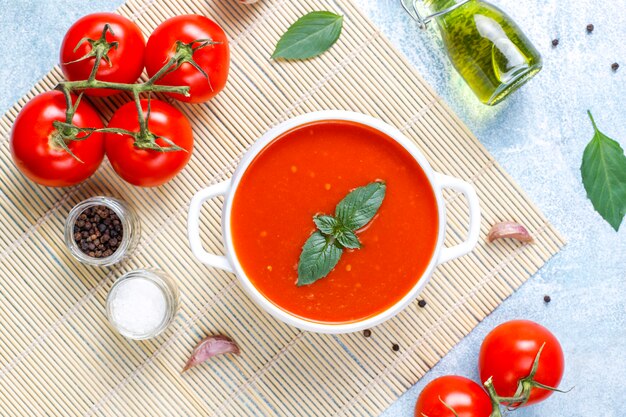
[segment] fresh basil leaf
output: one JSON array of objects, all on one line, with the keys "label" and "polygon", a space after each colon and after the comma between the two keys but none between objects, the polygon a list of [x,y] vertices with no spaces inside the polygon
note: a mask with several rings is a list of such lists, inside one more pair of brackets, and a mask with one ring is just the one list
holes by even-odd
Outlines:
[{"label": "fresh basil leaf", "polygon": [[306,242],[301,253],[298,266],[298,276],[297,285],[300,286],[311,284],[329,274],[338,262],[342,254],[342,249],[335,244],[334,237],[324,236],[318,230],[309,237]]},{"label": "fresh basil leaf", "polygon": [[324,234],[329,235],[334,235],[335,231],[338,226],[338,222],[333,216],[325,215],[315,216],[313,220],[318,229]]},{"label": "fresh basil leaf", "polygon": [[304,244],[299,260],[297,286],[309,285],[329,274],[338,263],[344,248],[353,249],[361,249],[361,244],[355,231],[370,222],[380,207],[385,196],[386,186],[384,182],[375,182],[355,189],[337,204],[335,217],[327,215],[315,216],[313,220],[319,230],[315,231]]},{"label": "fresh basil leaf", "polygon": [[345,230],[336,234],[335,236],[338,243],[345,248],[352,249],[361,249],[361,244],[358,238],[355,233],[349,230]]},{"label": "fresh basil leaf", "polygon": [[594,130],[594,136],[584,151],[581,168],[582,180],[588,196],[597,212],[618,232],[626,211],[626,157],[619,143],[600,132],[590,112],[589,113]]},{"label": "fresh basil leaf", "polygon": [[342,200],[338,204],[336,208],[335,216],[340,223],[347,228],[353,231],[357,230],[370,222],[380,207],[385,196],[386,186],[384,182],[374,182],[365,186],[357,188],[351,192]]},{"label": "fresh basil leaf", "polygon": [[305,15],[296,21],[282,36],[278,43],[272,56],[273,59],[281,58],[290,60],[299,59],[308,59],[320,55],[331,47],[338,39],[342,31],[344,17],[327,11],[315,11]]}]

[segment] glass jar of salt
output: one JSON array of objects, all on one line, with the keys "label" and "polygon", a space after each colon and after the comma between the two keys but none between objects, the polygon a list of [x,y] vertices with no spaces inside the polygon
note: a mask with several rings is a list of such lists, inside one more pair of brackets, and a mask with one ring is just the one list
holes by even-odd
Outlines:
[{"label": "glass jar of salt", "polygon": [[179,307],[179,292],[176,284],[164,271],[144,270],[136,270],[128,273],[119,278],[113,285],[106,300],[106,308],[107,316],[112,326],[122,335],[130,339],[141,340],[152,338],[163,332],[173,320]]}]

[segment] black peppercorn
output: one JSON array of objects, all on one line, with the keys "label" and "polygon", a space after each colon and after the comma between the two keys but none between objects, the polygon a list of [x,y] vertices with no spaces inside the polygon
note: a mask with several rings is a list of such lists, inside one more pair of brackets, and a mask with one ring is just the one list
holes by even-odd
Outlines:
[{"label": "black peppercorn", "polygon": [[553,39],[552,42],[553,47],[555,47],[559,45],[559,39]]},{"label": "black peppercorn", "polygon": [[369,329],[365,329],[363,332],[364,337],[368,338],[369,337],[371,336],[371,330]]},{"label": "black peppercorn", "polygon": [[111,256],[120,246],[123,236],[123,228],[120,220],[116,213],[111,209],[105,206],[97,206],[85,209],[79,216],[74,225],[74,240],[81,251],[91,257],[99,258]]},{"label": "black peppercorn", "polygon": [[592,33],[594,29],[594,25],[592,24],[588,24],[586,28],[587,32],[588,33]]},{"label": "black peppercorn", "polygon": [[400,346],[396,343],[397,344],[393,344],[392,347],[393,351],[395,351],[396,352],[400,350]]},{"label": "black peppercorn", "polygon": [[620,66],[617,62],[611,65],[611,67],[614,72],[618,70]]},{"label": "black peppercorn", "polygon": [[550,303],[551,301],[551,297],[549,295],[545,295],[543,299],[545,303]]},{"label": "black peppercorn", "polygon": [[421,299],[418,301],[418,305],[420,308],[424,308],[427,304],[425,300]]}]

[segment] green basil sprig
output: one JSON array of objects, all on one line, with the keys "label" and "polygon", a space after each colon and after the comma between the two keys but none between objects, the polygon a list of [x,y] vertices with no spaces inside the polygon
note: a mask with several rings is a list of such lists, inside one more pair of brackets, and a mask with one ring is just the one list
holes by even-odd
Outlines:
[{"label": "green basil sprig", "polygon": [[597,212],[618,232],[626,211],[626,157],[619,143],[600,132],[590,112],[588,112],[594,129],[594,136],[585,149],[581,167],[582,180],[588,196]]},{"label": "green basil sprig", "polygon": [[312,58],[321,54],[330,48],[338,39],[342,31],[343,23],[343,16],[325,11],[315,11],[305,15],[296,21],[282,36],[278,43],[272,56],[273,60],[279,58],[290,60],[300,60]]},{"label": "green basil sprig", "polygon": [[299,260],[297,285],[302,286],[311,284],[328,275],[338,263],[344,248],[353,249],[361,249],[361,244],[355,232],[369,223],[377,213],[383,201],[386,191],[386,184],[380,180],[355,189],[336,205],[335,216],[325,215],[314,216],[313,220],[318,230],[311,235],[304,245]]}]

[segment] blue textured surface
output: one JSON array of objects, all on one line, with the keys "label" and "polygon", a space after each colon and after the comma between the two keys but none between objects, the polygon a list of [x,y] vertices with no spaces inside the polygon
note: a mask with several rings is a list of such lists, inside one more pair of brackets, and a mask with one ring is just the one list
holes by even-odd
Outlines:
[{"label": "blue textured surface", "polygon": [[[497,324],[513,318],[528,318],[544,324],[561,339],[566,355],[566,370],[563,387],[576,386],[570,394],[557,394],[542,404],[515,413],[521,417],[558,416],[613,417],[626,413],[626,284],[626,230],[616,233],[594,212],[581,184],[579,169],[582,153],[593,132],[585,112],[591,108],[601,129],[626,147],[626,29],[626,0],[615,0],[604,5],[592,0],[565,1],[559,0],[494,0],[522,26],[544,56],[544,69],[537,77],[502,105],[492,108],[481,105],[453,70],[443,52],[435,28],[421,33],[404,13],[397,0],[356,0],[397,48],[401,49],[424,77],[446,101],[566,237],[569,245],[459,344],[429,373],[388,410],[382,416],[412,416],[414,400],[424,384],[442,374],[459,374],[475,378],[478,349],[485,334]],[[121,0],[0,0],[0,42],[3,50],[0,56],[0,113],[7,109],[56,63],[59,45],[65,30],[78,17],[93,11],[114,9]],[[596,25],[592,35],[585,34],[587,23]],[[615,73],[609,68],[614,61],[623,67]],[[544,293],[553,297],[549,305],[543,304]],[[551,39],[559,37],[559,47],[552,48]]]}]

